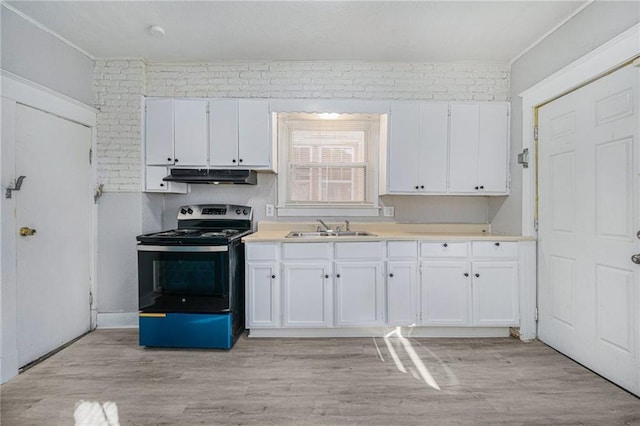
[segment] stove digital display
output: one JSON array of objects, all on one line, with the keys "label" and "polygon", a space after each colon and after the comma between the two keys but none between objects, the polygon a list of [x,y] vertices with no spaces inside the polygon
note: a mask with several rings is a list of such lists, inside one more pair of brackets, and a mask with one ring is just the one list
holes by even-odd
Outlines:
[{"label": "stove digital display", "polygon": [[203,208],[201,212],[202,215],[226,215],[226,208]]}]

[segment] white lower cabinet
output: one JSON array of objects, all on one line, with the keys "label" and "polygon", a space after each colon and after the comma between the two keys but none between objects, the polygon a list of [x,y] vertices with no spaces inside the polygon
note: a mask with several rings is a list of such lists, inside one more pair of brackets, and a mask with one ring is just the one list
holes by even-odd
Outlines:
[{"label": "white lower cabinet", "polygon": [[518,271],[517,262],[497,261],[488,262],[479,261],[473,263],[473,323],[477,326],[519,326]]},{"label": "white lower cabinet", "polygon": [[383,324],[384,292],[382,272],[382,262],[344,262],[335,262],[335,287],[336,295],[335,300],[336,312],[335,317],[337,326],[371,326]]},{"label": "white lower cabinet", "polygon": [[274,328],[280,326],[279,315],[279,299],[280,293],[278,272],[279,268],[277,263],[263,262],[254,262],[250,261],[247,263],[246,292],[246,323],[248,328]]},{"label": "white lower cabinet", "polygon": [[[247,327],[258,329],[300,329],[361,328],[389,326],[474,327],[506,327],[519,325],[519,251],[517,242],[463,241],[444,242],[390,241],[371,241],[373,242],[251,243],[246,244],[247,263],[246,278]],[[298,330],[293,333],[305,335],[306,331]]]},{"label": "white lower cabinet", "polygon": [[283,263],[283,278],[282,282],[283,302],[283,327],[327,327],[331,325],[332,304],[331,277],[331,266],[329,262],[290,263]]},{"label": "white lower cabinet", "polygon": [[443,260],[432,261],[428,260],[421,263],[422,274],[421,279],[422,294],[421,299],[422,325],[447,325],[464,326],[471,325],[472,317],[472,294],[470,272],[470,265],[468,261]]},{"label": "white lower cabinet", "polygon": [[391,326],[408,326],[415,325],[417,320],[417,263],[414,261],[387,261],[387,323]]}]

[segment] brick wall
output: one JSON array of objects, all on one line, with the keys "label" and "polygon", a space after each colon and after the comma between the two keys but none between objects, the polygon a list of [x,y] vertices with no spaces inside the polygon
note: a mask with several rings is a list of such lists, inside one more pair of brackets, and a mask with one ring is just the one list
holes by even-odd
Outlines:
[{"label": "brick wall", "polygon": [[327,62],[237,62],[202,64],[175,64],[145,63],[139,60],[97,60],[96,65],[96,106],[100,111],[98,118],[98,177],[108,191],[138,191],[140,187],[140,95],[166,97],[214,97],[360,99],[400,100],[407,99],[469,101],[509,101],[509,66],[505,64],[466,64]]}]

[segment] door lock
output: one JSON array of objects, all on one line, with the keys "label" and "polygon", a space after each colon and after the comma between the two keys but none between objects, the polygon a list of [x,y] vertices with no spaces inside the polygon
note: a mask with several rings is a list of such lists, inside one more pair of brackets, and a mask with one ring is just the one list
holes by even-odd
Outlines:
[{"label": "door lock", "polygon": [[640,264],[640,254],[635,254],[631,256],[631,258],[632,262],[636,264]]},{"label": "door lock", "polygon": [[19,234],[24,237],[31,236],[32,236],[37,232],[35,231],[37,230],[26,227],[21,227],[19,230]]}]

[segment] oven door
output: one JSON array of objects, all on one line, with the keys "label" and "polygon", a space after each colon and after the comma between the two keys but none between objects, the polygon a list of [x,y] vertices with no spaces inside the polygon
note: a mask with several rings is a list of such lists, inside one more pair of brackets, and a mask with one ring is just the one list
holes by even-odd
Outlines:
[{"label": "oven door", "polygon": [[139,309],[144,312],[230,313],[233,294],[230,290],[230,259],[228,246],[200,246],[138,245]]}]

